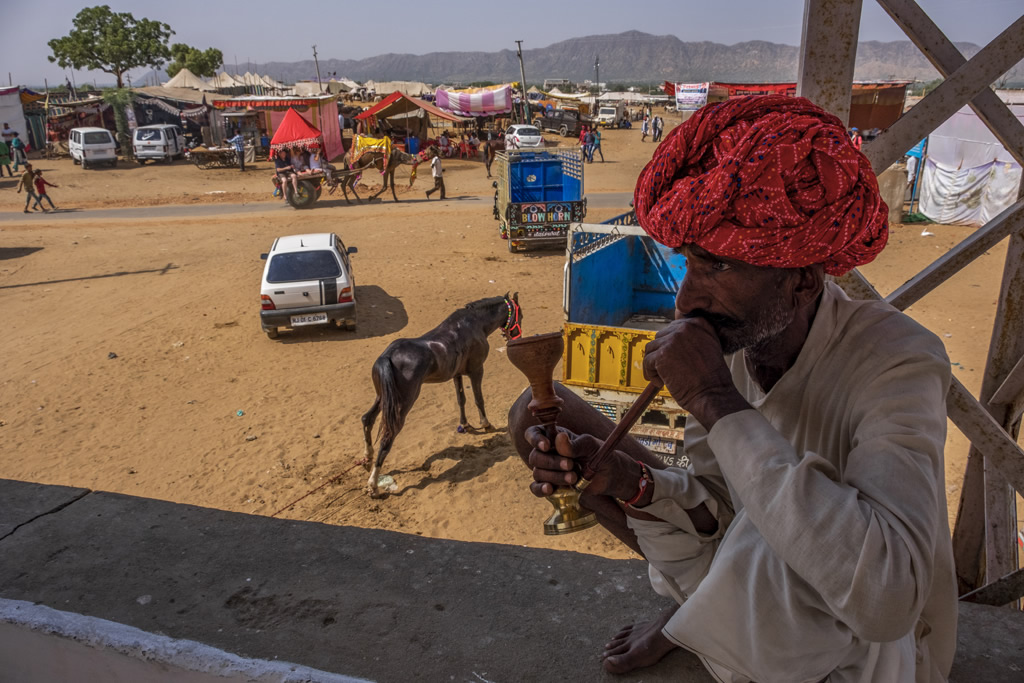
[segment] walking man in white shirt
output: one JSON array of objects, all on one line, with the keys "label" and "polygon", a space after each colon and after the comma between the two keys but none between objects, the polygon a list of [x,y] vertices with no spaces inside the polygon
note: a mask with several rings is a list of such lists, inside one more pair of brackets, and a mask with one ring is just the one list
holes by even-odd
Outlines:
[{"label": "walking man in white shirt", "polygon": [[431,170],[434,181],[434,187],[425,192],[427,199],[429,199],[432,193],[439,190],[440,192],[440,199],[443,200],[446,198],[442,164],[440,155],[434,152],[431,162]]}]

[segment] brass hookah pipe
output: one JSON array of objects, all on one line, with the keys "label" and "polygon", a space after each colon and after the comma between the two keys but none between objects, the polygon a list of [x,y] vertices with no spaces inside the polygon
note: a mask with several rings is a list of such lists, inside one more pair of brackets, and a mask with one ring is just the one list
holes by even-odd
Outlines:
[{"label": "brass hookah pipe", "polygon": [[[545,433],[553,448],[557,431],[557,421],[563,401],[554,391],[553,373],[564,347],[561,333],[556,332],[511,340],[506,344],[509,360],[528,378],[533,396],[529,408],[545,429]],[[598,468],[642,414],[661,388],[661,383],[651,381],[589,462],[575,486],[558,486],[548,500],[556,510],[544,524],[544,534],[549,535],[562,535],[584,530],[597,524],[597,518],[593,512],[583,510],[579,503],[580,494],[590,483]]]}]

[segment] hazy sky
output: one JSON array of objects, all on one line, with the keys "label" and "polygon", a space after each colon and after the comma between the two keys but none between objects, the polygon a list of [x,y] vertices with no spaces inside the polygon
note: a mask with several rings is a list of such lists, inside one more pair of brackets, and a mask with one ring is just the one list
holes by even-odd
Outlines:
[{"label": "hazy sky", "polygon": [[[298,3],[281,0],[249,0],[240,3],[217,0],[175,0],[171,2],[107,0],[113,10],[168,23],[175,32],[171,42],[182,42],[201,48],[218,47],[230,65],[237,61],[243,73],[248,63],[310,59],[314,43],[321,58],[360,59],[390,52],[421,54],[437,51],[492,51],[515,48],[515,39],[524,40],[524,49],[543,47],[570,38],[637,30],[658,35],[673,34],[685,41],[710,41],[728,44],[753,40],[799,45],[804,0],[644,0],[640,2],[613,0],[555,3],[537,0],[519,0],[499,6],[490,3],[408,0],[392,0],[380,5],[349,2]],[[70,73],[49,62],[48,40],[68,34],[77,11],[86,6],[81,0],[34,0],[27,5],[31,13],[5,34],[3,69],[16,84],[62,83]],[[952,40],[985,44],[1022,14],[1022,0],[917,0]],[[865,0],[860,40],[905,40],[904,35],[873,0]],[[101,72],[75,72],[76,81],[112,82],[111,77]],[[383,27],[367,19],[370,14],[388,18]],[[138,69],[131,75],[140,77],[148,69]],[[297,8],[294,16],[287,15],[290,7]]]}]

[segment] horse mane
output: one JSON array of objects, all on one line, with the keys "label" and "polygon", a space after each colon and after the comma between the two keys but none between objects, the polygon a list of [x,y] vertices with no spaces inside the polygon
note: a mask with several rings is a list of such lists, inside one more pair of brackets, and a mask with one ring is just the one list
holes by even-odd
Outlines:
[{"label": "horse mane", "polygon": [[473,310],[487,308],[504,303],[506,298],[505,296],[496,296],[482,299],[472,302],[466,304],[464,308]]}]

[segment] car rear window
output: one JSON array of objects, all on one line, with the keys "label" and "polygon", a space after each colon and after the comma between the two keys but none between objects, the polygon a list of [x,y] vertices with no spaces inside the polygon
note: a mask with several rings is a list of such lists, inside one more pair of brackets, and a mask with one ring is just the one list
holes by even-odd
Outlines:
[{"label": "car rear window", "polygon": [[322,250],[278,254],[272,257],[269,266],[267,281],[273,283],[332,278],[337,278],[342,273],[337,259],[331,251]]},{"label": "car rear window", "polygon": [[113,142],[109,132],[88,132],[84,134],[84,144],[103,144]]},{"label": "car rear window", "polygon": [[162,132],[158,129],[136,129],[135,138],[138,141],[158,141],[162,139]]},{"label": "car rear window", "polygon": [[538,129],[531,127],[525,127],[518,129],[517,134],[521,136],[539,136],[541,135]]}]

